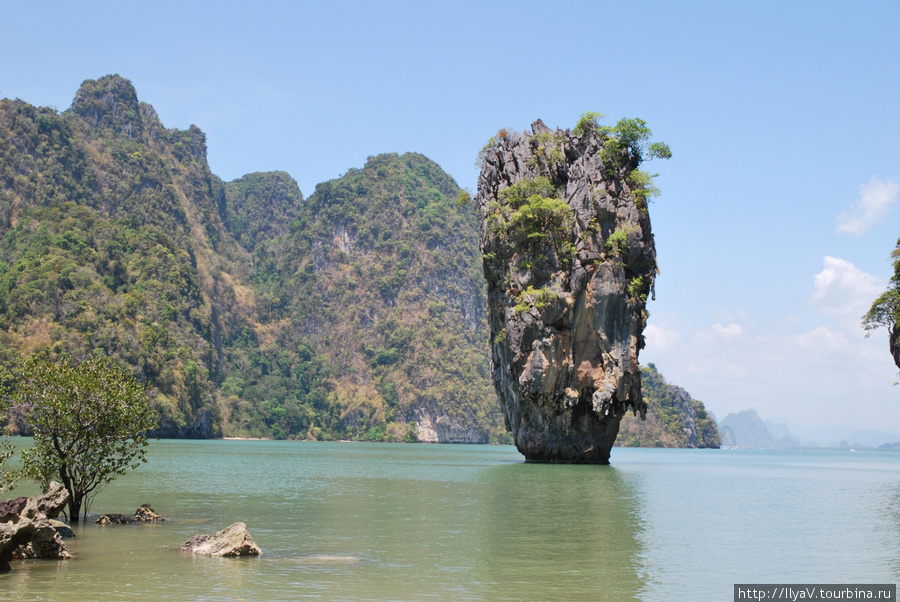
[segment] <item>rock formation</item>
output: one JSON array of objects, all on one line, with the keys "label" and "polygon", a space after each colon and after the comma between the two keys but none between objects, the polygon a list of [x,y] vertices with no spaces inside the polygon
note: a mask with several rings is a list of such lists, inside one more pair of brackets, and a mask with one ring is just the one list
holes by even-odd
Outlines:
[{"label": "rock formation", "polygon": [[39,497],[20,497],[0,502],[0,570],[9,570],[9,560],[27,558],[41,558],[64,559],[72,557],[63,542],[60,534],[51,522],[62,510],[68,499],[68,493],[60,483],[52,482],[47,493]]},{"label": "rock formation", "polygon": [[95,520],[95,524],[103,526],[118,524],[128,524],[144,522],[163,522],[167,519],[155,512],[153,508],[148,504],[143,504],[137,509],[133,515],[117,514],[118,513],[103,514]]},{"label": "rock formation", "polygon": [[488,283],[493,381],[516,445],[527,461],[606,464],[622,418],[627,409],[645,415],[638,352],[644,346],[645,304],[657,273],[655,251],[646,201],[652,190],[647,174],[637,169],[641,159],[640,138],[631,140],[591,121],[581,132],[550,130],[539,119],[525,133],[502,131],[485,146],[475,205],[480,217],[484,274]]},{"label": "rock formation", "polygon": [[256,545],[243,522],[237,522],[211,536],[207,534],[195,535],[179,547],[183,551],[188,551],[198,555],[221,556],[229,557],[250,555],[255,556],[262,554],[260,548]]}]

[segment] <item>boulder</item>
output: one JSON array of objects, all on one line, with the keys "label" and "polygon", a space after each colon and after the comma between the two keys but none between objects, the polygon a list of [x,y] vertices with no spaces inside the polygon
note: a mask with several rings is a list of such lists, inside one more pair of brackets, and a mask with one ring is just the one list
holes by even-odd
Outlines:
[{"label": "boulder", "polygon": [[18,547],[13,554],[13,559],[68,559],[73,557],[61,539],[62,536],[57,532],[56,536],[49,539],[38,541],[31,541],[24,545]]},{"label": "boulder", "polygon": [[29,512],[37,512],[49,519],[56,519],[64,508],[69,498],[69,493],[61,483],[51,482],[46,493],[34,498],[24,497],[25,496],[10,499],[0,502],[0,522],[6,522],[23,513],[30,500],[34,500],[34,508]]},{"label": "boulder", "polygon": [[103,514],[95,520],[95,524],[103,526],[118,524],[130,524],[135,522],[134,517],[130,515],[112,513],[107,514]]},{"label": "boulder", "polygon": [[62,538],[72,538],[76,537],[74,532],[69,525],[63,522],[53,519],[49,519],[48,521],[50,524],[57,532]]},{"label": "boulder", "polygon": [[154,509],[148,504],[142,504],[135,512],[133,518],[135,522],[163,522],[167,520],[164,517],[154,511]]},{"label": "boulder", "polygon": [[29,498],[24,496],[8,499],[0,502],[0,523],[4,523],[13,520],[13,523],[17,521],[19,515],[26,505]]},{"label": "boulder", "polygon": [[60,484],[53,482],[50,486],[48,493],[38,497],[17,498],[0,502],[0,513],[3,519],[0,523],[0,570],[9,570],[9,560],[27,558],[64,559],[73,557],[62,541],[61,535],[50,521],[46,512],[57,516],[68,499],[68,492]]},{"label": "boulder", "polygon": [[37,505],[39,512],[43,513],[48,519],[56,519],[63,510],[70,497],[68,492],[63,485],[57,482],[51,482],[46,493],[37,498]]},{"label": "boulder", "polygon": [[137,509],[133,515],[117,514],[118,513],[103,514],[95,520],[95,524],[103,526],[118,524],[130,524],[138,522],[162,522],[167,520],[164,517],[155,512],[153,508],[148,504],[143,504]]},{"label": "boulder", "polygon": [[256,556],[261,554],[260,548],[256,545],[243,522],[237,522],[211,536],[206,534],[196,535],[192,537],[179,547],[183,551],[188,551],[194,554],[225,557],[244,556]]}]

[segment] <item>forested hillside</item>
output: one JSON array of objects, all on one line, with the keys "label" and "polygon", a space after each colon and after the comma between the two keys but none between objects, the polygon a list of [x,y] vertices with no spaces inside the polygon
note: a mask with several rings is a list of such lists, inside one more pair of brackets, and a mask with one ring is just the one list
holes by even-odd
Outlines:
[{"label": "forested hillside", "polygon": [[628,414],[621,422],[617,445],[636,447],[702,448],[719,448],[720,438],[715,420],[706,410],[702,402],[692,398],[690,394],[682,388],[668,383],[653,363],[642,367],[642,394],[648,405],[646,420],[642,422],[639,417]]},{"label": "forested hillside", "polygon": [[92,354],[108,354],[133,368],[143,381],[153,385],[153,399],[165,431],[187,435],[211,435],[218,423],[214,384],[223,367],[223,344],[228,340],[231,308],[216,295],[230,286],[222,265],[233,264],[215,199],[223,187],[210,173],[206,161],[205,139],[200,129],[166,130],[150,106],[139,102],[130,83],[116,76],[83,83],[70,109],[64,113],[5,99],[0,102],[0,335],[2,379],[7,386],[24,358],[33,355],[82,359]]},{"label": "forested hillside", "polygon": [[314,194],[301,205],[285,236],[258,241],[252,247],[259,315],[268,336],[259,343],[267,362],[255,364],[243,355],[237,363],[244,367],[226,378],[222,388],[232,410],[230,422],[237,433],[254,434],[263,429],[251,416],[261,411],[296,417],[274,433],[299,433],[312,439],[323,435],[372,440],[447,440],[481,442],[504,437],[489,378],[483,283],[481,278],[475,219],[469,207],[455,203],[459,188],[437,165],[419,154],[388,154],[370,158],[362,169],[351,169],[343,178],[318,185]]},{"label": "forested hillside", "polygon": [[[166,129],[151,106],[139,101],[131,82],[116,75],[85,81],[64,113],[18,100],[0,99],[0,387],[11,388],[26,357],[83,359],[106,354],[132,371],[147,386],[160,421],[159,435],[184,437],[241,436],[286,438],[480,442],[509,441],[490,378],[485,286],[478,247],[478,223],[470,203],[457,203],[460,191],[453,179],[425,156],[388,154],[370,157],[365,166],[319,185],[308,199],[286,172],[253,173],[224,184],[207,165],[205,136],[199,128]],[[646,424],[630,418],[621,424],[620,445],[712,446],[715,430],[700,404],[670,385],[650,365],[642,376],[650,409]],[[0,425],[13,432],[27,432],[27,426],[14,408]]]},{"label": "forested hillside", "polygon": [[[321,184],[306,201],[292,178],[283,172],[252,174],[225,184],[212,174],[206,162],[205,136],[195,125],[185,131],[165,128],[150,105],[140,102],[131,83],[117,75],[83,83],[70,108],[62,113],[7,99],[0,100],[0,385],[11,386],[24,359],[32,355],[79,360],[103,353],[130,367],[148,387],[161,421],[161,434],[172,436],[228,435],[389,440],[489,440],[504,436],[488,374],[484,301],[473,211],[454,202],[459,188],[438,166],[420,155],[381,155],[337,180]],[[12,430],[24,428],[14,413],[6,418]]]}]

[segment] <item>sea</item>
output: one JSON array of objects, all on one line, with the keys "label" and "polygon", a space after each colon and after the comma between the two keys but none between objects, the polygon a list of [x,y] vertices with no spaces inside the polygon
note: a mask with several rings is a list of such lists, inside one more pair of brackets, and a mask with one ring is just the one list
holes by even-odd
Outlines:
[{"label": "sea", "polygon": [[[527,464],[513,446],[498,446],[220,440],[191,441],[159,440],[148,446],[148,463],[110,483],[93,501],[88,524],[75,526],[76,537],[66,541],[75,559],[14,561],[10,572],[0,573],[0,598],[7,600],[223,600],[732,600],[734,584],[894,584],[900,581],[900,452],[814,450],[702,450],[614,448],[609,466]],[[263,555],[250,558],[209,558],[179,551],[179,545],[195,534],[216,532],[237,521],[244,522]],[[146,502],[169,520],[156,524],[96,526],[91,521],[102,512],[130,513]],[[6,496],[36,494],[37,486],[26,482]]]}]

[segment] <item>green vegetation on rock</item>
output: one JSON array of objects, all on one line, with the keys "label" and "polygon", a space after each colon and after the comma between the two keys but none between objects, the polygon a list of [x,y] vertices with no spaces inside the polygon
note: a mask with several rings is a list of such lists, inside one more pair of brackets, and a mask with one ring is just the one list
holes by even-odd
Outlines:
[{"label": "green vegetation on rock", "polygon": [[630,447],[710,448],[718,448],[721,443],[715,420],[706,410],[702,402],[694,399],[682,388],[669,384],[657,370],[653,363],[642,367],[642,395],[648,406],[646,420],[642,421],[637,416],[627,415],[622,420],[616,445]]},{"label": "green vegetation on rock", "polygon": [[602,158],[608,173],[614,177],[620,173],[625,177],[633,194],[641,201],[644,208],[651,197],[659,195],[659,189],[652,183],[657,174],[652,174],[639,168],[641,164],[650,159],[669,159],[673,156],[670,147],[662,142],[651,142],[652,133],[644,120],[637,118],[624,118],[618,121],[615,126],[600,126],[599,121],[604,115],[590,111],[582,114],[573,131],[577,135],[582,136],[590,134],[603,140]]},{"label": "green vegetation on rock", "polygon": [[560,263],[568,263],[575,251],[571,233],[573,216],[566,202],[560,199],[554,186],[547,176],[538,176],[532,179],[526,179],[516,183],[500,192],[496,201],[491,201],[485,210],[486,221],[493,236],[505,244],[509,253],[515,255],[521,267],[529,269],[538,261],[546,261],[554,256]]},{"label": "green vegetation on rock", "polygon": [[299,213],[290,235],[278,243],[278,270],[284,275],[278,296],[294,300],[284,311],[293,318],[284,331],[284,347],[291,348],[291,341],[306,339],[321,352],[328,365],[335,366],[326,403],[336,412],[318,417],[313,425],[321,436],[377,440],[408,440],[408,424],[444,414],[464,428],[476,427],[485,430],[485,440],[503,438],[500,416],[489,380],[484,286],[480,271],[474,210],[469,203],[457,203],[460,192],[454,181],[430,160],[417,154],[371,156],[363,169],[353,169],[340,179],[320,184]]},{"label": "green vegetation on rock", "polygon": [[896,365],[900,369],[900,329],[898,325],[900,321],[900,239],[890,256],[895,259],[893,265],[894,271],[887,290],[874,301],[870,309],[862,318],[862,323],[867,335],[873,330],[883,327],[888,328],[889,338],[889,349]]},{"label": "green vegetation on rock", "polygon": [[14,488],[18,478],[16,471],[12,470],[5,466],[6,462],[14,455],[14,448],[6,438],[0,440],[0,494]]},{"label": "green vegetation on rock", "polygon": [[[214,306],[212,294],[223,284],[223,270],[216,265],[214,248],[225,236],[215,200],[216,181],[205,164],[205,140],[197,128],[184,132],[163,129],[151,106],[137,102],[131,83],[114,75],[84,83],[71,110],[62,113],[6,99],[0,101],[0,337],[0,385],[11,386],[26,357],[80,361],[99,352],[134,368],[143,382],[153,383],[152,402],[167,433],[189,435],[204,415],[215,415],[215,378],[222,360],[221,341],[231,321],[227,306]],[[10,416],[13,426],[27,433],[27,426]]]}]

